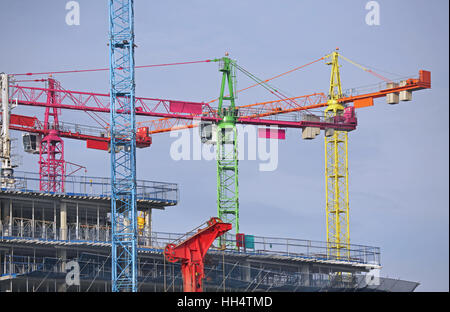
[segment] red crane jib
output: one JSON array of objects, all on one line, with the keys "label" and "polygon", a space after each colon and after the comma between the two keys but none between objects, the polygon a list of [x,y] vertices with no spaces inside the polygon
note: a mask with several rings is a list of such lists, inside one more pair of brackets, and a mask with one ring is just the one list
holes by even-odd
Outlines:
[{"label": "red crane jib", "polygon": [[[58,134],[59,137],[86,141],[88,148],[103,150],[108,150],[109,146],[110,138],[101,135],[101,133],[94,133],[98,129],[92,128],[89,134],[81,132],[76,132],[66,131],[63,129],[59,129]],[[12,114],[10,116],[10,129],[20,131],[39,134],[44,136],[50,131],[44,127],[44,123],[40,121],[35,117]],[[139,148],[143,148],[151,146],[152,142],[152,138],[149,132],[149,127],[138,127],[136,133],[136,146]],[[83,126],[84,129],[88,129],[90,126]]]},{"label": "red crane jib", "polygon": [[[109,94],[104,94],[88,92],[82,92],[60,89],[39,88],[16,85],[11,87],[11,98],[15,98],[18,105],[48,107],[49,105],[46,100],[46,96],[48,92],[53,92],[58,95],[58,103],[51,103],[51,107],[61,109],[76,110],[88,112],[103,113],[110,113],[109,104],[110,98]],[[220,119],[215,108],[211,107],[208,103],[191,102],[149,98],[145,98],[135,97],[136,115],[150,117],[156,117],[166,119],[194,120],[199,119],[206,121],[218,122]],[[276,126],[284,128],[320,127],[322,129],[331,128],[343,131],[351,131],[355,129],[355,125],[347,124],[332,124],[324,122],[313,122],[262,118],[298,110],[310,109],[314,106],[303,107],[299,106],[291,109],[278,109],[269,112],[247,115],[239,117],[236,122],[240,124],[244,124],[266,126]],[[123,113],[121,98],[118,98],[118,113]],[[150,134],[154,131],[159,129],[150,129]],[[327,105],[323,103],[315,108]],[[236,108],[245,110],[245,106]],[[148,141],[144,145],[149,146]],[[267,107],[272,107],[269,103]]]},{"label": "red crane jib", "polygon": [[183,279],[183,288],[185,292],[203,292],[204,264],[204,258],[208,250],[216,238],[221,236],[232,228],[231,223],[224,223],[218,218],[211,218],[207,223],[207,227],[203,229],[199,229],[197,233],[178,244],[169,244],[165,247],[164,254],[167,260],[173,263],[181,260],[181,268]]}]

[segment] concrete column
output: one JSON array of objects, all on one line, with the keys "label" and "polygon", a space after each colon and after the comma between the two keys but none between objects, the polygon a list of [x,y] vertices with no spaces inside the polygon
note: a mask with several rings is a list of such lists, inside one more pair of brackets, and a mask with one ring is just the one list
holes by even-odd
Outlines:
[{"label": "concrete column", "polygon": [[302,286],[310,286],[311,276],[310,265],[308,264],[303,264],[299,269],[299,270],[301,274]]},{"label": "concrete column", "polygon": [[76,239],[79,239],[79,206],[77,201],[76,206]]},{"label": "concrete column", "polygon": [[57,227],[57,220],[56,211],[56,207],[57,205],[55,200],[53,207],[54,205],[54,210],[53,227],[53,239],[57,239],[58,238]]},{"label": "concrete column", "polygon": [[251,264],[249,263],[245,263],[243,267],[243,280],[247,282],[250,282],[251,278]]},{"label": "concrete column", "polygon": [[9,203],[9,235],[12,235],[12,226],[13,208],[12,201],[10,198]]},{"label": "concrete column", "polygon": [[146,238],[147,239],[146,244],[147,246],[151,246],[152,245],[151,236],[151,232],[152,228],[151,224],[152,220],[152,209],[150,208],[145,214],[145,220],[144,235]]},{"label": "concrete column", "polygon": [[65,282],[61,283],[58,287],[57,292],[67,292],[67,286]]},{"label": "concrete column", "polygon": [[96,238],[98,242],[100,239],[100,221],[99,208],[100,210],[99,205],[97,205],[97,231],[96,231],[97,233]]},{"label": "concrete column", "polygon": [[23,204],[20,204],[20,237],[23,237],[24,233],[23,220]]},{"label": "concrete column", "polygon": [[47,238],[46,233],[47,235],[47,225],[45,221],[45,208],[43,207],[41,207],[42,217],[41,215],[42,225],[43,233],[41,233],[41,237],[43,238]]},{"label": "concrete column", "polygon": [[67,219],[67,203],[63,202],[61,202],[60,205],[60,240],[68,240],[68,236]]},{"label": "concrete column", "polygon": [[14,250],[15,249],[11,248],[9,256],[9,274],[11,275],[16,272],[13,272],[13,267],[14,269],[13,262]]},{"label": "concrete column", "polygon": [[3,236],[3,220],[4,216],[3,207],[3,203],[0,199],[0,236]]},{"label": "concrete column", "polygon": [[[66,267],[65,267],[67,260],[67,255],[66,250],[61,249],[57,249],[57,258],[60,259],[60,264],[61,272],[65,272],[66,271]],[[65,282],[65,280],[63,280],[63,282],[57,286],[57,291],[60,292],[66,292],[67,288],[67,286]]]},{"label": "concrete column", "polygon": [[35,209],[34,201],[32,201],[32,236],[34,239],[35,235],[35,211],[34,207]]},{"label": "concrete column", "polygon": [[[130,219],[129,214],[127,215],[123,214],[120,216],[123,216],[123,221],[124,227],[128,227],[130,223]],[[124,230],[119,228],[118,228],[118,230]]]},{"label": "concrete column", "polygon": [[1,217],[2,225],[4,229],[4,231],[6,231],[8,227],[8,209],[7,204],[5,201],[1,200],[0,203]]}]

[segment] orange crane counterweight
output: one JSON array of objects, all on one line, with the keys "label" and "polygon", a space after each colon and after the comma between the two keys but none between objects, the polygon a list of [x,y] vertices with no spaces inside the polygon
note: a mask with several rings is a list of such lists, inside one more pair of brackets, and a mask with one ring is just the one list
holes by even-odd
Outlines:
[{"label": "orange crane counterweight", "polygon": [[207,223],[207,227],[202,229],[198,229],[196,233],[177,244],[173,243],[169,244],[165,247],[164,254],[167,260],[173,263],[181,260],[181,268],[183,279],[183,288],[185,292],[203,292],[204,264],[204,258],[210,246],[211,246],[215,239],[221,236],[232,228],[231,223],[224,223],[219,218],[213,217]]}]

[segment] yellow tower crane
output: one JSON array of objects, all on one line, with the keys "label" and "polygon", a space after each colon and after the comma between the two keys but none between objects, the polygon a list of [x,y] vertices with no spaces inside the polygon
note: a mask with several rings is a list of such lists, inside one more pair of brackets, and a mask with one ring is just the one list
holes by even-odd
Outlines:
[{"label": "yellow tower crane", "polygon": [[[324,57],[328,60],[327,65],[331,65],[331,73],[329,90],[324,117],[328,120],[345,117],[346,106],[353,102],[353,109],[374,106],[374,98],[385,97],[388,104],[397,104],[401,101],[411,101],[413,91],[431,88],[431,72],[423,70],[419,70],[419,77],[404,80],[397,83],[390,80],[341,55],[337,49]],[[347,132],[330,129],[325,129],[325,178],[327,249],[328,258],[339,260],[350,260],[349,200],[348,177],[348,137]],[[342,92],[338,61],[339,57],[373,75],[384,80],[386,84],[386,88],[375,92],[350,96],[344,96]]]},{"label": "yellow tower crane", "polygon": [[[342,256],[349,258],[350,243],[349,222],[349,205],[348,182],[348,139],[347,132],[330,129],[325,131],[325,177],[326,211],[327,245],[328,256],[339,260]],[[331,75],[327,106],[325,110],[325,117],[330,119],[343,114],[344,110],[344,106],[338,101],[342,96],[342,89],[339,71],[338,52],[335,51],[325,57],[331,60],[325,64],[331,65]]]}]

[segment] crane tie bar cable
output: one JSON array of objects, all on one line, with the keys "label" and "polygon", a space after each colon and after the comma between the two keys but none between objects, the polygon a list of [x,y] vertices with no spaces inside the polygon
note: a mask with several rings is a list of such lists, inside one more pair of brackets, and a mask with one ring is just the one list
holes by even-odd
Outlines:
[{"label": "crane tie bar cable", "polygon": [[[88,72],[103,71],[107,71],[110,69],[108,68],[98,68],[96,69],[91,69],[75,70],[59,71],[47,72],[31,73],[33,72],[25,73],[13,74],[11,75],[20,76],[42,75],[59,74],[75,73]],[[213,60],[208,59],[206,60],[195,61],[185,62],[179,62],[173,63],[157,64],[147,65],[135,66],[135,68],[140,68],[161,67],[165,66],[182,65],[199,63],[210,62]],[[116,69],[120,70],[123,68],[117,68]]]},{"label": "crane tie bar cable", "polygon": [[391,80],[375,72],[368,68],[367,68],[356,62],[351,60],[339,53],[339,56],[351,64],[367,72],[380,79],[384,80],[386,82],[392,82]]},{"label": "crane tie bar cable", "polygon": [[[241,92],[270,81],[272,80],[288,74],[300,69],[308,66],[325,59],[325,57],[322,57],[318,59],[303,65],[299,66],[288,71],[275,76],[259,82],[249,86],[249,87],[244,88],[237,91],[236,92],[236,93],[240,93]],[[218,98],[216,98],[206,103],[210,104],[218,100]]]},{"label": "crane tie bar cable", "polygon": [[[236,91],[236,94],[254,87],[262,84],[266,84],[270,81],[288,74],[300,69],[308,66],[325,59],[325,57],[322,57],[318,59],[305,64],[294,68],[290,70],[277,75],[272,77],[256,83],[247,87]],[[206,102],[208,103],[206,104],[210,104],[218,100],[218,98]],[[159,121],[168,120],[172,118],[163,118],[157,120]],[[146,123],[147,122],[137,122],[138,125]]]}]

